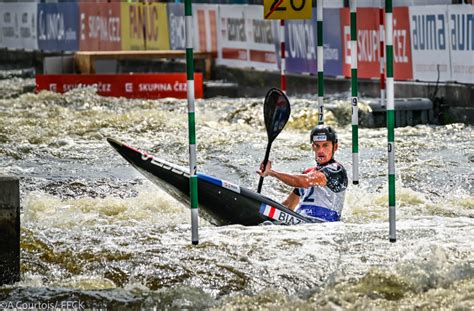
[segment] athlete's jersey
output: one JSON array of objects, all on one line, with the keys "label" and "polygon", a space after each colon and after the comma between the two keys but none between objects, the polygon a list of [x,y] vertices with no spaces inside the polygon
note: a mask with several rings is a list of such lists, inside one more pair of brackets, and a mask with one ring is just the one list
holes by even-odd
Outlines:
[{"label": "athlete's jersey", "polygon": [[345,195],[345,191],[347,187],[348,181],[346,170],[342,165],[334,160],[330,160],[329,162],[323,165],[318,165],[309,169],[304,172],[305,174],[310,172],[313,170],[318,170],[326,176],[327,182],[326,186],[315,186],[308,188],[295,188],[294,193],[301,197],[296,212],[306,216],[317,218],[324,221],[339,221],[343,207]]}]

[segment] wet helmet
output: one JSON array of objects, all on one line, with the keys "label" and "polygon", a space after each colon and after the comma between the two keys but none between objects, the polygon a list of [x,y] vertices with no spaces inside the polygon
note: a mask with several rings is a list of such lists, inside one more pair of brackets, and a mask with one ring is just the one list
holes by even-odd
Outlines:
[{"label": "wet helmet", "polygon": [[318,125],[311,130],[310,138],[310,142],[312,143],[316,141],[332,141],[334,145],[335,144],[339,142],[338,141],[337,135],[335,131],[331,126],[325,125]]}]

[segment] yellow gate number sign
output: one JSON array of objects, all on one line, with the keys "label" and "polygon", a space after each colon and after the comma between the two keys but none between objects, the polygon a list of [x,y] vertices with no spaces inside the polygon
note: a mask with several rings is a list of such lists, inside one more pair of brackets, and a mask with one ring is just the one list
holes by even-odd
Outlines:
[{"label": "yellow gate number sign", "polygon": [[281,20],[292,19],[311,19],[312,15],[312,0],[264,0],[264,19],[277,19]]}]

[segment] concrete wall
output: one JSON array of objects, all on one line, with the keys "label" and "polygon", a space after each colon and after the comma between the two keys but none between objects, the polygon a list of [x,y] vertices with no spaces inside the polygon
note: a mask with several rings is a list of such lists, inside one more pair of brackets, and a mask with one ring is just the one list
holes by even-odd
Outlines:
[{"label": "concrete wall", "polygon": [[20,221],[19,182],[18,178],[4,176],[0,176],[0,286],[4,284],[10,284],[19,281],[20,273]]}]

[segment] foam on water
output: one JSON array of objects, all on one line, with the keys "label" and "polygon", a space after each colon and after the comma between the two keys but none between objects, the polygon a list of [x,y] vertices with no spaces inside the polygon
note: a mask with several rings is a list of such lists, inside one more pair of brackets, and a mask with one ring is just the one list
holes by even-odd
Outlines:
[{"label": "foam on water", "polygon": [[[408,219],[415,216],[422,216],[426,215],[452,217],[469,217],[474,218],[474,196],[464,193],[461,194],[456,198],[449,197],[441,200],[432,201],[428,195],[403,186],[401,182],[396,182],[396,207],[398,219]],[[373,192],[373,189],[363,189],[365,187],[349,185],[346,197],[343,215],[344,221],[360,223],[365,223],[369,221],[387,221],[388,217],[388,186],[384,185],[380,191]]]},{"label": "foam on water", "polygon": [[70,229],[76,227],[93,227],[99,225],[116,225],[127,223],[134,225],[138,223],[158,226],[185,223],[188,215],[186,208],[163,191],[147,182],[146,186],[142,186],[136,197],[123,199],[118,197],[67,199],[60,199],[42,192],[31,192],[25,197],[23,220],[24,225],[31,225],[43,227]]}]

